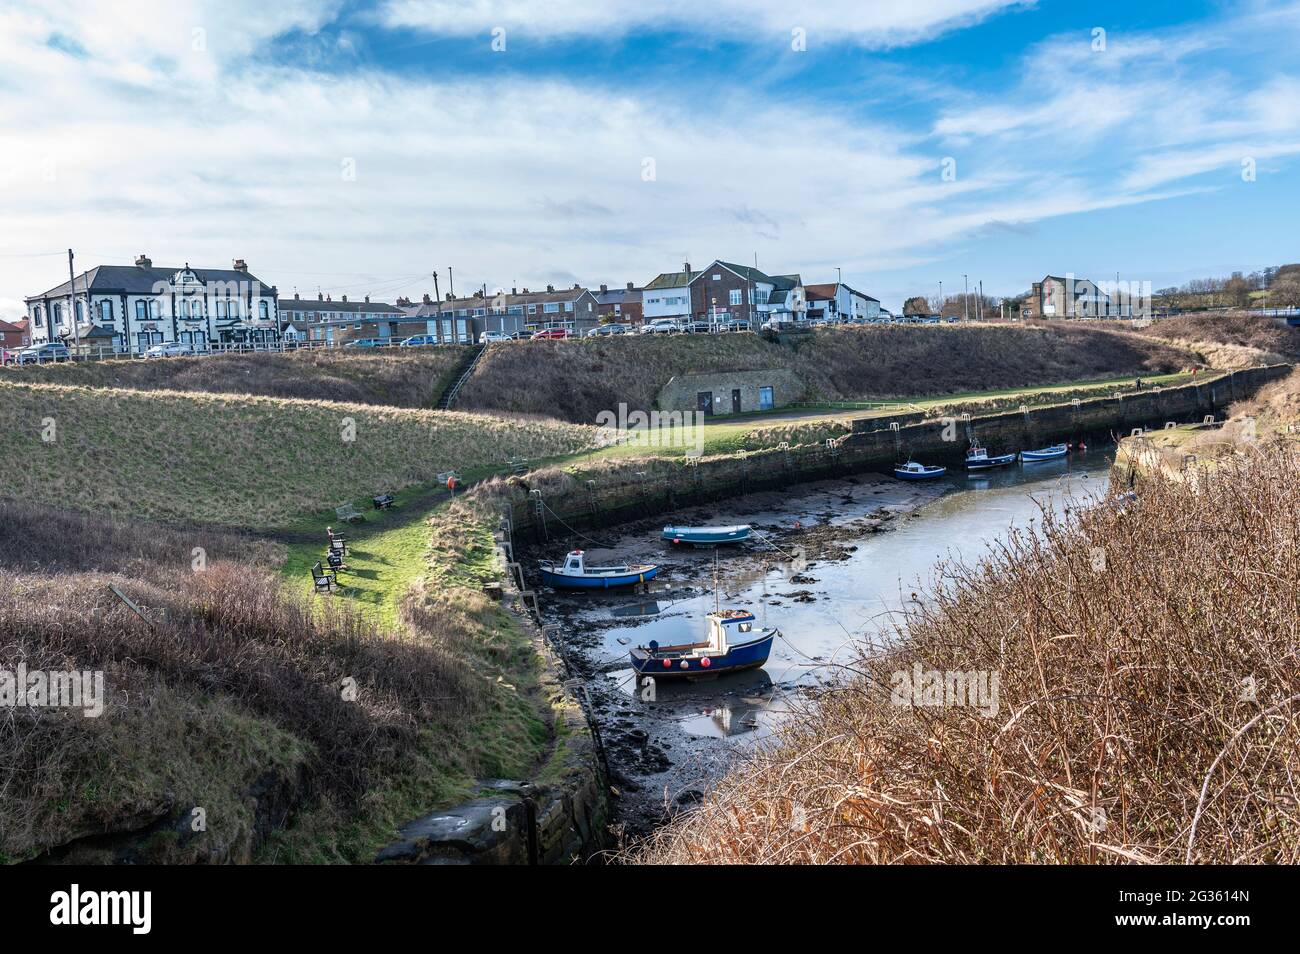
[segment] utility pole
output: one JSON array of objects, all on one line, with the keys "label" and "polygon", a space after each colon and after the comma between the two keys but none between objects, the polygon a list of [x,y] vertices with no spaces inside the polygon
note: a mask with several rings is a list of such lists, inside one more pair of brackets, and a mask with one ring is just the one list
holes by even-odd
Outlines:
[{"label": "utility pole", "polygon": [[982,322],[982,309],[983,299],[982,280],[980,280],[978,284],[977,313],[978,317]]},{"label": "utility pole", "polygon": [[[73,250],[69,248],[68,255],[70,282],[70,292],[69,296],[70,302],[69,318],[74,332],[74,345],[79,352],[79,332],[75,307],[75,279]],[[88,294],[87,311],[89,313],[89,296]]]},{"label": "utility pole", "polygon": [[451,266],[448,267],[449,277],[449,291],[453,299],[453,301],[455,297],[454,292],[454,282],[453,271]]},{"label": "utility pole", "polygon": [[969,292],[968,277],[965,273],[963,276],[964,282],[963,313],[965,320],[969,320]]},{"label": "utility pole", "polygon": [[943,283],[941,279],[939,282],[939,299],[938,314],[942,316],[944,302],[943,293]]}]

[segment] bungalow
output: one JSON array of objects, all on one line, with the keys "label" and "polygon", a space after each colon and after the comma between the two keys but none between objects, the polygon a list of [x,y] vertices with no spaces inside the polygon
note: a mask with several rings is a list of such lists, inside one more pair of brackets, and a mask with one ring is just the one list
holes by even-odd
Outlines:
[{"label": "bungalow", "polygon": [[243,259],[235,259],[231,269],[156,267],[146,255],[140,255],[133,266],[100,265],[42,293],[25,299],[33,344],[61,340],[70,345],[139,354],[158,342],[184,342],[202,350],[211,343],[269,343],[278,339],[278,295],[275,287],[266,285],[250,273]]},{"label": "bungalow", "polygon": [[807,318],[811,320],[822,319],[858,322],[872,320],[880,316],[880,301],[841,282],[808,285],[806,289]]},{"label": "bungalow", "polygon": [[360,338],[399,339],[407,335],[422,332],[423,326],[417,331],[408,332],[398,324],[406,321],[407,315],[394,305],[381,302],[372,302],[367,295],[360,301],[350,301],[346,295],[336,302],[331,296],[319,293],[317,299],[303,299],[296,292],[294,298],[280,300],[280,313],[283,323],[292,327],[297,340],[341,343]]}]

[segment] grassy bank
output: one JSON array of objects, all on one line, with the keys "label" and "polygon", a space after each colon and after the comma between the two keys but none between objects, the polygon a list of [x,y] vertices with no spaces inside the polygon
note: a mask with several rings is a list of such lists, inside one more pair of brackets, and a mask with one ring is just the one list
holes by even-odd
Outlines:
[{"label": "grassy bank", "polygon": [[78,385],[89,387],[184,391],[334,401],[424,409],[433,405],[466,355],[467,346],[447,346],[438,348],[365,350],[314,349],[283,354],[245,353],[159,360],[117,360],[5,367],[0,370],[0,381]]},{"label": "grassy bank", "polygon": [[0,488],[5,496],[101,513],[262,528],[285,525],[304,513],[330,512],[335,506],[380,492],[433,483],[438,473],[453,469],[467,474],[504,466],[510,456],[541,458],[578,451],[592,442],[592,430],[551,422],[525,422],[480,415],[258,397],[21,384],[0,380],[0,396],[12,425],[0,430]]},{"label": "grassy bank", "polygon": [[[482,584],[495,577],[489,526],[462,506],[394,525],[389,531],[425,541],[386,565],[396,617],[381,628],[349,598],[306,598],[281,585],[277,570],[286,548],[253,537],[207,529],[182,530],[0,503],[6,534],[0,538],[0,656],[8,667],[103,670],[108,706],[97,720],[72,711],[24,708],[0,724],[0,861],[19,861],[50,852],[57,861],[239,861],[364,862],[392,838],[400,824],[473,795],[481,777],[526,778],[545,767],[553,746],[551,701],[537,688],[541,665],[530,638],[507,611],[482,593]],[[143,613],[142,619],[112,593],[117,586]],[[201,809],[206,829],[191,830],[195,809]]]},{"label": "grassy bank", "polygon": [[1049,326],[875,326],[820,330],[795,344],[779,344],[751,334],[587,339],[574,341],[534,341],[490,346],[457,399],[461,409],[548,415],[575,422],[594,422],[599,411],[616,410],[621,402],[642,411],[654,408],[659,391],[673,376],[691,373],[792,368],[805,384],[807,401],[886,400],[923,395],[938,397],[985,390],[991,386],[1021,389],[1096,378],[1173,373],[1196,363],[1192,354],[1154,339],[1098,328],[1063,323]]},{"label": "grassy bank", "polygon": [[1289,326],[1283,320],[1240,313],[1221,314],[1187,314],[1160,319],[1143,330],[1142,334],[1195,351],[1214,367],[1229,369],[1271,363],[1300,361],[1300,327]]},{"label": "grassy bank", "polygon": [[[736,768],[700,804],[631,857],[638,861],[681,863],[861,862],[1024,863],[1163,862],[1295,862],[1300,859],[1300,830],[1292,780],[1300,765],[1300,670],[1294,652],[1300,624],[1300,456],[1276,445],[1233,458],[1198,485],[1156,478],[1143,486],[1139,498],[1042,518],[1037,529],[1015,533],[979,566],[947,565],[934,576],[946,584],[910,607],[897,632],[879,634],[845,673],[845,681],[797,714],[772,743]],[[999,677],[994,705],[970,705],[959,694],[913,697],[899,691],[915,668],[951,681],[955,672]]]}]

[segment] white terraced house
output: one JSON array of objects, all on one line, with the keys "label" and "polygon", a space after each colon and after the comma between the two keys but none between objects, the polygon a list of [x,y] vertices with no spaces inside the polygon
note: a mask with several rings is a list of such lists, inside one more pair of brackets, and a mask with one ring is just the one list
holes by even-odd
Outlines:
[{"label": "white terraced house", "polygon": [[140,354],[156,343],[182,342],[202,351],[214,344],[270,344],[280,339],[277,288],[264,284],[249,272],[244,260],[236,259],[230,269],[179,267],[155,267],[148,256],[140,255],[133,266],[101,265],[79,274],[71,281],[25,299],[33,343],[59,341],[82,350]]}]

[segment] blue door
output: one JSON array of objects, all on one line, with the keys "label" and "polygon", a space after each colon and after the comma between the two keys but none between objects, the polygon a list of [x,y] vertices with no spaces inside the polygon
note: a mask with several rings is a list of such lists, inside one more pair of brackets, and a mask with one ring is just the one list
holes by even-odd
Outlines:
[{"label": "blue door", "polygon": [[759,410],[766,410],[774,408],[774,395],[773,388],[769,386],[759,387]]}]

